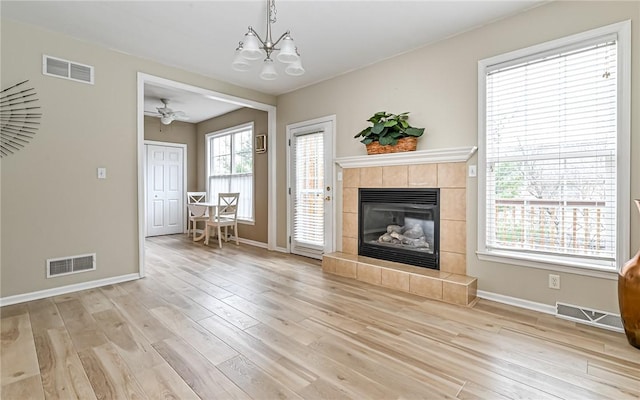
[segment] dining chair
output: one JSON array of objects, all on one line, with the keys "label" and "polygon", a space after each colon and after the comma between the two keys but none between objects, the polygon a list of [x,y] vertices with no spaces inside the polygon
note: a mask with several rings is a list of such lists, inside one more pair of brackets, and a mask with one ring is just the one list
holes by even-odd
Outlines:
[{"label": "dining chair", "polygon": [[206,223],[209,218],[208,211],[208,207],[199,207],[191,206],[206,202],[206,192],[187,192],[187,205],[189,216],[187,234],[188,235],[193,232],[194,241],[196,237],[196,231],[197,223],[201,222],[205,223],[205,229],[206,227]]},{"label": "dining chair", "polygon": [[220,193],[218,197],[218,204],[215,215],[211,215],[206,224],[205,235],[205,245],[208,245],[209,241],[210,233],[211,228],[216,228],[220,249],[222,246],[222,235],[221,228],[224,227],[224,236],[225,242],[228,241],[228,228],[233,226],[233,231],[235,238],[236,245],[238,245],[237,217],[239,193]]}]

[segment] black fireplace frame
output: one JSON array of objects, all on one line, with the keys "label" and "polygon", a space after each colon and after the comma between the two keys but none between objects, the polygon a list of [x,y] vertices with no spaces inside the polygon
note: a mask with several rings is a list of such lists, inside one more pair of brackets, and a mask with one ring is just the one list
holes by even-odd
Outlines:
[{"label": "black fireplace frame", "polygon": [[[440,241],[440,188],[359,188],[358,195],[358,254],[364,256],[390,261],[398,262],[436,270],[440,269],[439,261]],[[365,202],[409,204],[433,206],[432,210],[434,222],[434,253],[430,254],[407,249],[367,243],[363,240],[364,223],[363,208]],[[403,201],[392,201],[399,198]]]}]

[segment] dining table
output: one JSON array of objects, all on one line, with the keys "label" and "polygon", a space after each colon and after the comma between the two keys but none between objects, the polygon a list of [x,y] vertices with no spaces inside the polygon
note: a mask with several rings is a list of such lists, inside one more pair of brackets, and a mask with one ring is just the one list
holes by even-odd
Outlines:
[{"label": "dining table", "polygon": [[[189,210],[191,215],[201,216],[206,215],[207,211],[209,216],[216,215],[218,205],[217,203],[203,202],[198,202],[196,203],[188,203],[187,206]],[[207,228],[205,224],[205,228],[199,236],[196,235],[197,231],[194,231],[194,241],[199,241],[204,239],[206,235],[206,230]]]}]

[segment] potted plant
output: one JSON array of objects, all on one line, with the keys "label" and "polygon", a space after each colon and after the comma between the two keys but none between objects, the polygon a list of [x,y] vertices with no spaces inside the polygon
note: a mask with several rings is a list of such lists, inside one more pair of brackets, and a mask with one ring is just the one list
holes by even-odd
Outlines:
[{"label": "potted plant", "polygon": [[392,114],[385,111],[381,111],[376,113],[366,121],[372,122],[372,126],[367,127],[357,134],[353,138],[363,137],[361,142],[366,145],[368,154],[376,154],[416,150],[417,140],[424,132],[424,128],[419,128],[411,127],[407,121],[409,112],[405,112],[400,114]]}]

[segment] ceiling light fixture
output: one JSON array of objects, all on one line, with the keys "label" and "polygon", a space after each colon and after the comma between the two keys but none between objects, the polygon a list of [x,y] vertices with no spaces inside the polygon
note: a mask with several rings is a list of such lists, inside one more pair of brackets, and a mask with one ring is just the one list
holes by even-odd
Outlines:
[{"label": "ceiling light fixture", "polygon": [[174,116],[161,116],[161,118],[160,119],[162,124],[167,125],[172,124],[170,123],[174,121]]},{"label": "ceiling light fixture", "polygon": [[[299,53],[290,34],[290,30],[282,34],[274,43],[271,33],[271,24],[276,23],[276,15],[275,0],[267,0],[267,30],[265,39],[264,41],[250,25],[248,31],[244,36],[244,40],[239,42],[232,65],[233,69],[237,71],[248,71],[251,67],[250,62],[261,58],[266,54],[260,76],[263,80],[272,80],[276,79],[278,75],[271,54],[275,51],[279,51],[276,57],[278,61],[287,64],[285,71],[288,75],[297,76],[303,75],[305,71],[302,66]],[[281,42],[281,48],[275,47]]]}]

